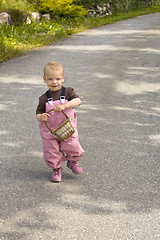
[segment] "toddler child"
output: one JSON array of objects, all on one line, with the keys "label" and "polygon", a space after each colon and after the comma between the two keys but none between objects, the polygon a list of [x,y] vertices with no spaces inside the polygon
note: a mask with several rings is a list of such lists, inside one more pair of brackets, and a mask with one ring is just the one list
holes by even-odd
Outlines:
[{"label": "toddler child", "polygon": [[[71,169],[73,173],[78,174],[82,173],[82,169],[78,163],[79,159],[84,155],[84,151],[81,146],[78,139],[77,123],[77,119],[76,114],[73,108],[77,107],[81,104],[81,100],[79,96],[75,93],[73,88],[69,87],[65,89],[62,85],[64,81],[64,68],[60,63],[56,62],[50,62],[46,64],[44,70],[44,74],[43,78],[49,89],[47,92],[42,95],[39,99],[39,103],[36,110],[36,117],[39,122],[39,126],[42,142],[44,158],[47,165],[51,168],[53,172],[52,177],[53,182],[61,182],[62,165],[64,161],[67,161],[67,167]],[[66,120],[64,114],[60,111],[64,111],[72,120],[72,124],[75,130],[72,136],[71,136],[65,141],[61,140],[59,137],[57,138],[49,131],[45,124],[46,120],[48,125],[50,124],[50,128],[54,129],[64,122]],[[47,112],[54,108],[54,111],[52,111],[48,114]]]}]

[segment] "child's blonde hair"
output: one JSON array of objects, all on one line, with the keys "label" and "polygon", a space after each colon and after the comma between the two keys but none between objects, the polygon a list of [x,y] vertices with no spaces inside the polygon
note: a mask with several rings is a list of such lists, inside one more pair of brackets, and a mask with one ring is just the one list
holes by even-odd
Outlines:
[{"label": "child's blonde hair", "polygon": [[46,75],[47,69],[48,67],[55,71],[60,71],[62,74],[63,79],[64,77],[64,69],[62,65],[60,63],[56,62],[49,62],[45,65],[44,70],[44,77]]}]

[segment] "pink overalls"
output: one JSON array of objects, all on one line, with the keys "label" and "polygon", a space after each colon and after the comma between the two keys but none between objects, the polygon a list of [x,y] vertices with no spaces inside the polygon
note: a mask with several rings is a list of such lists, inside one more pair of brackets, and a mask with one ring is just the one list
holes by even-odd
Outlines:
[{"label": "pink overalls", "polygon": [[[84,155],[84,151],[81,146],[78,139],[77,122],[77,118],[74,109],[65,109],[64,112],[72,119],[73,119],[71,122],[75,130],[75,133],[65,141],[63,141],[59,138],[55,138],[50,132],[47,127],[46,127],[44,122],[40,122],[39,125],[42,141],[44,158],[46,162],[46,163],[52,170],[58,168],[62,167],[63,162],[66,161],[73,161],[77,162]],[[55,129],[66,120],[66,118],[62,112],[56,112],[52,111],[49,113],[50,117],[48,118],[47,123],[50,128],[54,130]],[[52,109],[57,105],[58,105],[62,104],[60,100],[55,100],[57,101],[52,101],[52,105],[51,106],[49,102],[46,103],[46,112],[47,112]],[[64,100],[65,103],[68,100]]]}]

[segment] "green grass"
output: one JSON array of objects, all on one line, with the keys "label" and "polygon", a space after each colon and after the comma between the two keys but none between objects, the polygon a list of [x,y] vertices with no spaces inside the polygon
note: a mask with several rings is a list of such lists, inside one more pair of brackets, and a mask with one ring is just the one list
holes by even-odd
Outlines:
[{"label": "green grass", "polygon": [[0,26],[0,62],[3,62],[12,58],[22,55],[26,51],[54,43],[55,41],[64,39],[75,33],[81,32],[87,29],[94,28],[104,25],[114,23],[125,19],[132,18],[136,16],[160,12],[160,4],[159,6],[153,7],[148,8],[130,12],[127,12],[115,15],[111,15],[103,17],[91,18],[79,18],[72,20],[66,20],[62,19],[56,22],[56,21],[47,22],[43,21],[38,24],[33,23],[29,25],[30,24],[24,24],[20,26],[8,26],[4,24]]}]

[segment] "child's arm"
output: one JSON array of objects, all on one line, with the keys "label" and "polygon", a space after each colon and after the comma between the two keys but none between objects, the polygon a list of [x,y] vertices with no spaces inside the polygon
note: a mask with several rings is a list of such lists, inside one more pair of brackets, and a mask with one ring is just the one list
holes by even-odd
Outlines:
[{"label": "child's arm", "polygon": [[36,116],[37,120],[41,122],[46,121],[47,121],[47,120],[50,115],[47,113],[43,113],[41,114],[37,114]]},{"label": "child's arm", "polygon": [[80,105],[81,103],[81,99],[79,98],[75,98],[61,105],[57,105],[54,110],[56,112],[60,112],[66,109],[70,108],[74,108]]}]

